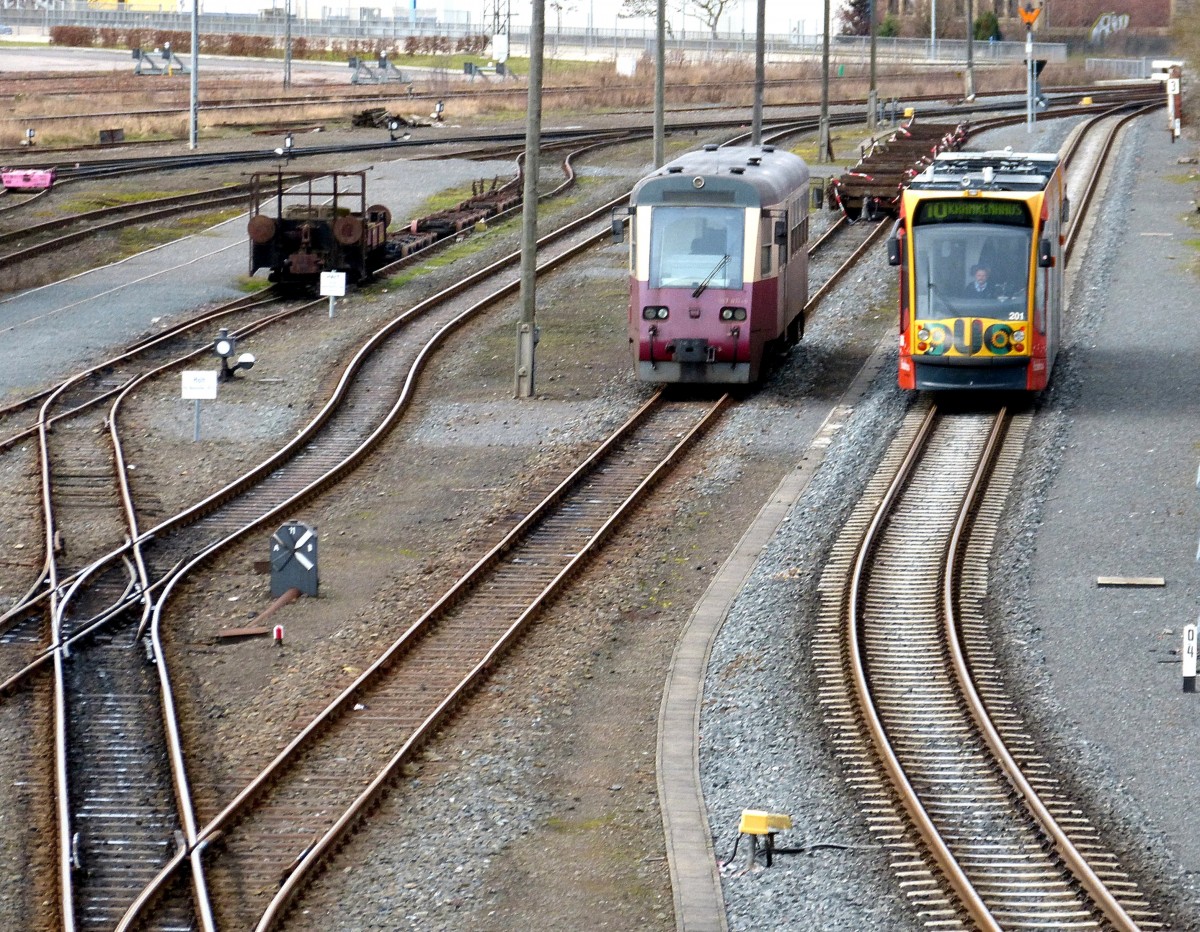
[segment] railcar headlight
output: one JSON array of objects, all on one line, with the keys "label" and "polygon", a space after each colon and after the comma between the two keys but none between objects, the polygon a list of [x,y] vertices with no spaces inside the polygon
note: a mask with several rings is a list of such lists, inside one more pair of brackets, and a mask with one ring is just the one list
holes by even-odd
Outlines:
[{"label": "railcar headlight", "polygon": [[918,340],[924,342],[928,341],[930,337],[930,332],[926,328],[922,328],[918,330],[917,335]]},{"label": "railcar headlight", "polygon": [[668,318],[669,314],[668,308],[664,306],[647,306],[643,308],[642,316],[644,320],[664,320]]},{"label": "railcar headlight", "polygon": [[1023,343],[1025,339],[1025,332],[1022,328],[1022,330],[1013,331],[1012,338],[1013,342],[1018,343]]},{"label": "railcar headlight", "polygon": [[735,320],[742,321],[746,319],[747,313],[745,308],[739,307],[722,307],[719,316],[722,321],[728,321]]}]

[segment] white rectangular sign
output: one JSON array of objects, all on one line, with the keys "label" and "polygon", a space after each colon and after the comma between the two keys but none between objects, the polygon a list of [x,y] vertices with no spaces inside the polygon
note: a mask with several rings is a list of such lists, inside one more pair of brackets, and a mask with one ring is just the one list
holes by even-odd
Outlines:
[{"label": "white rectangular sign", "polygon": [[321,296],[327,296],[340,297],[346,295],[346,274],[343,272],[324,272],[320,273],[320,280],[319,287]]},{"label": "white rectangular sign", "polygon": [[217,398],[218,374],[217,370],[194,370],[182,372],[182,399],[208,400]]}]

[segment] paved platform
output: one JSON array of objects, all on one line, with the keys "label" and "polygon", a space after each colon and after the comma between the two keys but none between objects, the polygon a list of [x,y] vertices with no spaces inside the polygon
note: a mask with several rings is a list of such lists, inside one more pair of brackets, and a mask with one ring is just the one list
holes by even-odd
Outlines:
[{"label": "paved platform", "polygon": [[[1051,718],[1059,718],[1082,763],[1105,778],[1095,792],[1123,797],[1151,840],[1162,842],[1159,854],[1182,873],[1200,873],[1200,841],[1188,812],[1200,789],[1196,747],[1200,695],[1183,693],[1178,654],[1183,625],[1196,621],[1200,605],[1200,567],[1196,562],[1200,520],[1200,493],[1195,484],[1200,457],[1200,310],[1194,206],[1188,204],[1195,188],[1179,158],[1197,153],[1195,143],[1171,144],[1161,110],[1134,123],[1124,176],[1100,217],[1084,267],[1097,277],[1076,282],[1071,296],[1073,337],[1068,372],[1081,383],[1060,443],[1062,460],[1045,495],[1041,527],[1030,543],[1031,616],[1037,627],[1028,633]],[[1164,577],[1164,587],[1101,586],[1103,576]],[[1193,889],[1193,921],[1200,929],[1200,904]]]}]

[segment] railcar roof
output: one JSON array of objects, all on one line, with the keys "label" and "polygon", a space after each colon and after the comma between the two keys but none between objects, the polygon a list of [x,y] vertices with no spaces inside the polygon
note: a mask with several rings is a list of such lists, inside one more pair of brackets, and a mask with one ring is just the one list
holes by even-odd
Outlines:
[{"label": "railcar roof", "polygon": [[709,146],[689,152],[667,163],[637,183],[631,195],[631,203],[636,204],[643,186],[656,182],[659,188],[663,181],[677,179],[683,185],[694,188],[693,179],[701,177],[707,180],[726,179],[750,186],[758,192],[761,205],[778,204],[790,197],[809,180],[809,170],[804,160],[790,152],[770,145],[754,146]]},{"label": "railcar roof", "polygon": [[940,153],[933,162],[911,180],[909,187],[914,190],[961,189],[969,187],[976,189],[1011,191],[1044,189],[1059,166],[1059,156],[1053,153],[1017,153],[1006,149],[982,152],[964,152]]}]

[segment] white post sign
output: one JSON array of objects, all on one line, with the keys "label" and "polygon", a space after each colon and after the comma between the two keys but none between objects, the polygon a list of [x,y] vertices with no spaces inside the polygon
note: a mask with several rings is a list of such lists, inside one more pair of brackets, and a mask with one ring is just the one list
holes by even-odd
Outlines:
[{"label": "white post sign", "polygon": [[194,443],[200,439],[200,419],[201,401],[216,399],[217,395],[218,372],[214,370],[192,370],[182,372],[182,398],[186,400],[191,399],[195,401],[194,433],[193,439]]},{"label": "white post sign", "polygon": [[333,271],[320,273],[319,287],[321,296],[329,296],[329,316],[332,320],[335,315],[335,303],[336,297],[346,296],[346,273]]},{"label": "white post sign", "polygon": [[1183,681],[1183,692],[1188,693],[1194,693],[1196,689],[1197,659],[1197,624],[1189,624],[1184,627],[1181,656]]}]

